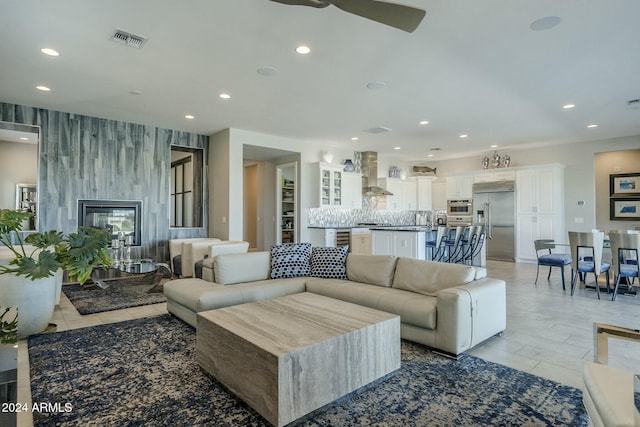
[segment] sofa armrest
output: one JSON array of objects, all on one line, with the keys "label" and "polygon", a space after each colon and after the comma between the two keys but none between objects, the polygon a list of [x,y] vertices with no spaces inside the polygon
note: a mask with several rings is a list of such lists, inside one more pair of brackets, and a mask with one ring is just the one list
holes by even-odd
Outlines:
[{"label": "sofa armrest", "polygon": [[498,333],[502,332],[506,327],[506,283],[502,280],[490,278],[484,278],[463,285],[442,290],[437,295],[436,347],[452,353],[457,354],[468,349]]}]

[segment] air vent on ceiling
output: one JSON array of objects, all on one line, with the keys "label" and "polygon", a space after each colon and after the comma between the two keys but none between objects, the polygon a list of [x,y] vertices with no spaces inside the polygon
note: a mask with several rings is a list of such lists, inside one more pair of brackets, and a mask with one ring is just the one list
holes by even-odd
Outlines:
[{"label": "air vent on ceiling", "polygon": [[116,29],[113,34],[111,39],[116,42],[130,47],[137,48],[141,48],[144,43],[145,43],[147,39],[141,36],[136,35],[126,32],[122,30]]},{"label": "air vent on ceiling", "polygon": [[640,109],[640,99],[635,99],[627,101],[627,104],[630,108],[635,109]]},{"label": "air vent on ceiling", "polygon": [[368,129],[365,130],[365,131],[373,134],[377,134],[391,131],[393,129],[386,127],[380,126],[372,128]]}]

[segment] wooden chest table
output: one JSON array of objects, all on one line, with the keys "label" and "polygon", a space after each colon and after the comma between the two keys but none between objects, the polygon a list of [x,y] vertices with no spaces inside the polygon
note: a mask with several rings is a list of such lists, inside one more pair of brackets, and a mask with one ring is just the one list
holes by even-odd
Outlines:
[{"label": "wooden chest table", "polygon": [[310,293],[301,293],[277,298],[198,313],[196,351],[197,363],[274,425],[282,426],[400,368],[400,318],[396,315]]}]

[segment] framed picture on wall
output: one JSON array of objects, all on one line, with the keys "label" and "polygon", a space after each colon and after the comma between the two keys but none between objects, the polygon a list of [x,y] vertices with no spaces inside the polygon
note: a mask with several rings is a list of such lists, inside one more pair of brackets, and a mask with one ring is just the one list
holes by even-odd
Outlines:
[{"label": "framed picture on wall", "polygon": [[623,174],[610,174],[610,195],[614,197],[619,196],[640,196],[640,173],[627,173]]},{"label": "framed picture on wall", "polygon": [[623,220],[640,221],[640,198],[610,198],[610,220]]}]

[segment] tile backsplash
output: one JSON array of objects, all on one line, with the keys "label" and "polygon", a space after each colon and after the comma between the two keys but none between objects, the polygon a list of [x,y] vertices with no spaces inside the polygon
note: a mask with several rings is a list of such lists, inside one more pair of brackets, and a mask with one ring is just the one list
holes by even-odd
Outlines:
[{"label": "tile backsplash", "polygon": [[[342,227],[355,226],[359,223],[381,223],[395,225],[416,225],[416,211],[378,210],[373,207],[366,196],[363,205],[363,209],[308,208],[308,226],[317,227]],[[431,226],[435,221],[435,211],[420,211],[428,223],[424,225]]]}]

